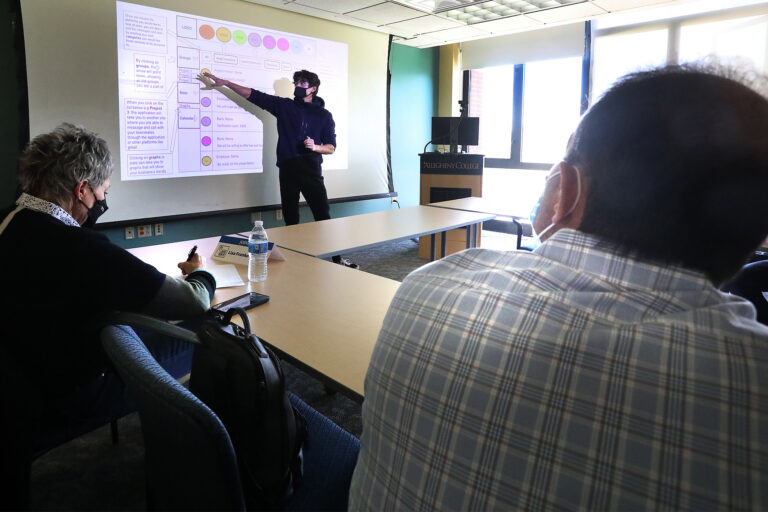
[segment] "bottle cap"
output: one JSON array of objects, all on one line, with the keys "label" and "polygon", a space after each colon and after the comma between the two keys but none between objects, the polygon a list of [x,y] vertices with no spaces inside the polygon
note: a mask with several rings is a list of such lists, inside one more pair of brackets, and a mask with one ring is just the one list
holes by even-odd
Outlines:
[{"label": "bottle cap", "polygon": [[254,227],[259,226],[263,226],[263,221],[261,220],[257,220],[255,221],[254,222]]}]

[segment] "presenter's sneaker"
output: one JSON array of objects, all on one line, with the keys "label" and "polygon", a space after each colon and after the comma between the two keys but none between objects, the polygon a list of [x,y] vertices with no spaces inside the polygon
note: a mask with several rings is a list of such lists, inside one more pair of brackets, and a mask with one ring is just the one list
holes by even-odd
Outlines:
[{"label": "presenter's sneaker", "polygon": [[346,267],[348,267],[354,269],[358,269],[359,265],[355,263],[353,263],[350,259],[346,258],[340,258],[340,259],[337,263]]}]

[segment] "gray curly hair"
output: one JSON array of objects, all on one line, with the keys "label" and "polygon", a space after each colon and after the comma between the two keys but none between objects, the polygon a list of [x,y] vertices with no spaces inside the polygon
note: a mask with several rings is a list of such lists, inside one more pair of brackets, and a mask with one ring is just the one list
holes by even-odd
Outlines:
[{"label": "gray curly hair", "polygon": [[44,196],[62,205],[70,200],[75,185],[86,179],[92,187],[99,187],[111,176],[113,169],[113,160],[106,142],[95,133],[82,127],[67,123],[63,123],[50,132],[38,135],[30,141],[21,156],[18,176],[23,191],[37,197]]}]

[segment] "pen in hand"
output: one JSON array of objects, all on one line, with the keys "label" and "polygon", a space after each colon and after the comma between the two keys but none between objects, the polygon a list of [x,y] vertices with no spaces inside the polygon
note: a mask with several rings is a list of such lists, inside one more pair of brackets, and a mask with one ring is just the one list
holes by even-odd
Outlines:
[{"label": "pen in hand", "polygon": [[187,262],[190,262],[193,257],[195,254],[197,249],[197,245],[194,245],[193,247],[188,254]]}]

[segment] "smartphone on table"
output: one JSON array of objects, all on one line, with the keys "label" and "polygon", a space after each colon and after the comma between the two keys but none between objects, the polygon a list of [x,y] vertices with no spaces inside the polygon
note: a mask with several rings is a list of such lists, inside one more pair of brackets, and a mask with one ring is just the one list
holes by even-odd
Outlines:
[{"label": "smartphone on table", "polygon": [[269,301],[269,296],[267,295],[254,292],[250,292],[211,306],[212,308],[220,311],[225,312],[231,308],[236,307],[242,308],[246,310],[256,307]]}]

